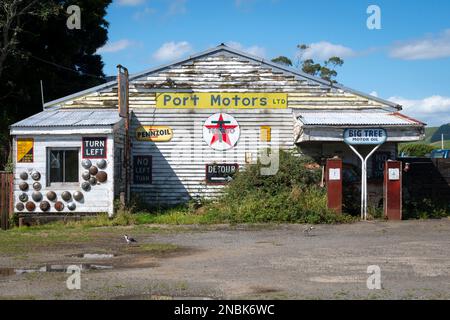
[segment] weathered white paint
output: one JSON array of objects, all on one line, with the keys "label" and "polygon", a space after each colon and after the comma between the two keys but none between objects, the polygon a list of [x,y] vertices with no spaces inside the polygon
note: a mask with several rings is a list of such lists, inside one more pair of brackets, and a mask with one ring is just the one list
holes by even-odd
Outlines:
[{"label": "weathered white paint", "polygon": [[[170,204],[185,201],[191,197],[209,197],[216,196],[223,186],[213,185],[206,185],[205,180],[205,165],[211,163],[238,163],[242,168],[245,164],[245,152],[251,152],[253,161],[256,161],[258,150],[267,147],[293,148],[293,126],[294,118],[290,109],[254,110],[229,110],[211,109],[191,110],[157,109],[150,108],[134,110],[130,132],[133,146],[132,151],[133,155],[153,155],[153,183],[148,185],[131,185],[132,192],[139,195],[150,204]],[[202,129],[204,121],[211,115],[218,112],[225,112],[233,116],[240,125],[241,135],[239,140],[235,147],[226,151],[215,151],[203,140]],[[171,127],[173,131],[173,138],[168,142],[139,141],[135,139],[135,129],[142,125],[162,125]],[[260,142],[260,126],[271,126],[272,136],[272,143]]]}]

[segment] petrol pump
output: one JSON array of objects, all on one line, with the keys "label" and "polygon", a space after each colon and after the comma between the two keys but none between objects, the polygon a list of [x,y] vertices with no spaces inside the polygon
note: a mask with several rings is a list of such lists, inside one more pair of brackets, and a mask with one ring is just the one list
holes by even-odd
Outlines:
[{"label": "petrol pump", "polygon": [[389,160],[385,162],[384,171],[383,194],[384,192],[384,215],[387,219],[392,220],[402,220],[402,163],[399,161],[395,161]]},{"label": "petrol pump", "polygon": [[333,210],[337,213],[342,213],[342,160],[337,157],[326,160],[326,172],[327,198],[327,204],[328,208]]}]

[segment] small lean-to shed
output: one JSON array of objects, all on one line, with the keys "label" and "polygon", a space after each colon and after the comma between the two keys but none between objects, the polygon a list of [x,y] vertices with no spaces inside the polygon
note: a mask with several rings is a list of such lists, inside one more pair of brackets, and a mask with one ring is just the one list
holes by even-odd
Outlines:
[{"label": "small lean-to shed", "polygon": [[15,209],[17,213],[65,214],[70,213],[93,213],[104,212],[113,215],[113,208],[114,194],[118,194],[121,183],[123,139],[123,119],[119,117],[117,110],[97,109],[84,110],[75,109],[46,110],[11,126],[11,134],[13,138],[14,172],[14,187]]},{"label": "small lean-to shed", "polygon": [[[365,128],[375,126],[386,127],[390,135],[386,144],[380,150],[379,159],[396,157],[397,142],[420,140],[424,133],[424,124],[400,114],[401,106],[304,73],[298,70],[274,63],[225,46],[220,46],[175,62],[129,76],[129,91],[131,154],[129,187],[118,181],[110,188],[109,201],[114,197],[113,189],[130,187],[130,197],[138,196],[150,206],[169,206],[198,197],[213,197],[219,194],[224,185],[232,179],[232,173],[261,158],[261,152],[269,147],[273,150],[295,148],[319,161],[324,158],[339,155],[346,163],[358,165],[358,159],[343,142],[343,127],[352,126]],[[117,80],[104,84],[45,104],[46,108],[59,111],[118,110]],[[267,175],[276,171],[276,153],[275,158],[263,157],[267,164]],[[70,124],[66,129],[77,132],[78,142],[83,132]],[[63,136],[49,130],[49,136],[58,141]],[[99,211],[91,201],[85,205],[92,211]],[[115,122],[111,127],[111,138],[116,127],[121,122]],[[15,136],[19,137],[15,124],[12,129]],[[19,163],[16,172],[26,167]]]}]

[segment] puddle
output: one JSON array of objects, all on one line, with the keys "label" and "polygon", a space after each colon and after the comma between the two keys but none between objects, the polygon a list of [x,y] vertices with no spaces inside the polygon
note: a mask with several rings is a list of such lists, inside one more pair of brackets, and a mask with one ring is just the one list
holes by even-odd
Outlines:
[{"label": "puddle", "polygon": [[[35,273],[39,272],[40,273],[63,272],[67,272],[69,265],[47,265],[37,268],[0,268],[0,277],[6,277],[16,275],[21,275],[29,273]],[[113,266],[109,265],[87,264],[75,264],[80,267],[82,271],[95,270],[109,270],[113,269]]]},{"label": "puddle", "polygon": [[99,259],[110,259],[115,257],[118,256],[114,254],[96,253],[81,253],[83,254],[78,254],[71,257],[76,257],[86,259],[96,260]]}]

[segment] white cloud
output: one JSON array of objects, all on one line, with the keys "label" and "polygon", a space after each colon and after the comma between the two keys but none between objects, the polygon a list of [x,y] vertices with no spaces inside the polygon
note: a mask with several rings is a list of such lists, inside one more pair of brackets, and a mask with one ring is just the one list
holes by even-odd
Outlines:
[{"label": "white cloud", "polygon": [[247,53],[258,57],[263,57],[263,59],[266,55],[266,51],[265,48],[255,45],[247,47],[243,46],[240,42],[230,41],[225,44],[230,47]]},{"label": "white cloud", "polygon": [[177,59],[191,52],[193,47],[187,41],[175,42],[166,42],[153,54],[153,58],[159,61],[164,61]]},{"label": "white cloud", "polygon": [[110,42],[106,44],[102,47],[98,49],[97,49],[96,53],[99,54],[104,53],[108,53],[117,52],[125,49],[135,44],[136,43],[132,41],[127,39],[122,39],[114,42]]},{"label": "white cloud", "polygon": [[407,60],[434,59],[450,57],[450,28],[437,35],[429,35],[421,39],[414,40],[395,43],[390,49],[389,53],[391,57]]},{"label": "white cloud", "polygon": [[149,7],[147,7],[142,10],[136,12],[133,16],[134,19],[136,20],[140,20],[147,17],[147,16],[155,14],[157,11],[156,9]]},{"label": "white cloud", "polygon": [[378,97],[378,95],[377,91],[372,91],[370,94],[371,96]]},{"label": "white cloud", "polygon": [[171,0],[173,1],[169,4],[168,11],[168,15],[172,15],[183,14],[187,12],[186,5],[186,0]]},{"label": "white cloud", "polygon": [[308,49],[304,50],[301,56],[302,59],[313,59],[326,60],[333,56],[337,56],[341,58],[345,58],[355,56],[356,52],[352,49],[339,44],[335,44],[325,41],[308,44]]},{"label": "white cloud", "polygon": [[117,1],[118,5],[123,6],[136,6],[141,4],[145,2],[147,0],[119,0]]},{"label": "white cloud", "polygon": [[421,99],[409,99],[397,96],[391,97],[388,100],[395,102],[403,106],[403,112],[407,115],[422,121],[432,126],[436,125],[440,125],[444,123],[450,123],[450,97],[446,97],[438,95],[435,95]]}]

